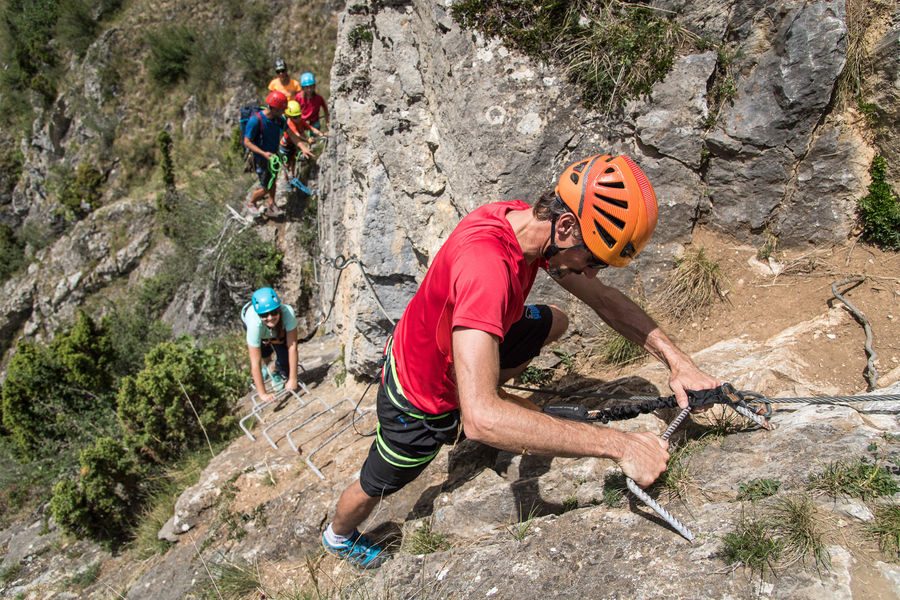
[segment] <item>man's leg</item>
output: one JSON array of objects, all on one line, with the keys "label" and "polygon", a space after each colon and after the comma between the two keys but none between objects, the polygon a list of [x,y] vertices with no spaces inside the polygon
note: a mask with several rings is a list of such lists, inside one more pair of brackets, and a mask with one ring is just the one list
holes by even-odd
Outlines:
[{"label": "man's leg", "polygon": [[501,367],[499,377],[500,384],[519,376],[528,366],[533,358],[539,354],[541,348],[559,339],[567,330],[569,322],[567,315],[556,306],[529,305],[525,307],[523,318],[513,325],[501,345]]},{"label": "man's leg", "polygon": [[347,487],[339,499],[331,526],[334,533],[340,536],[349,537],[371,513],[380,501],[379,497],[371,497],[363,491],[360,483],[358,479]]}]

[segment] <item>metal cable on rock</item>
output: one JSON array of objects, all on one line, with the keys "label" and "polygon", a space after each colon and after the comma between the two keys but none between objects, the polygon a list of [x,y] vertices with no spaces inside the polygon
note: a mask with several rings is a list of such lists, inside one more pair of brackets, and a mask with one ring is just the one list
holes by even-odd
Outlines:
[{"label": "metal cable on rock", "polygon": [[319,327],[327,321],[333,311],[340,280],[344,271],[352,264],[358,265],[363,277],[363,279],[373,295],[376,303],[383,314],[391,325],[391,329],[386,329],[389,334],[395,324],[395,322],[388,314],[376,291],[362,262],[354,255],[347,258],[340,254],[333,258],[321,257],[319,260],[320,264],[331,267],[339,272],[334,284],[334,288],[327,312],[316,324],[308,335],[298,341],[304,343],[312,339],[315,335]]},{"label": "metal cable on rock", "polygon": [[876,386],[878,375],[875,365],[877,358],[877,353],[872,349],[873,338],[873,334],[868,321],[862,312],[859,311],[852,303],[847,300],[838,292],[838,288],[851,283],[861,283],[867,279],[863,276],[853,276],[833,283],[831,287],[834,297],[844,304],[855,318],[859,322],[863,325],[866,337],[865,345],[865,349],[867,356],[866,377],[868,384],[867,391],[871,392],[878,387]]}]

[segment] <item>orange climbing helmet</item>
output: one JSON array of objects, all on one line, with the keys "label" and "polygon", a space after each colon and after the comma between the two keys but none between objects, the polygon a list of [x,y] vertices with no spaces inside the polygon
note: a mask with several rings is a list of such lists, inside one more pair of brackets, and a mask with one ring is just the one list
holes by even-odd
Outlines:
[{"label": "orange climbing helmet", "polygon": [[578,218],[584,243],[596,257],[612,266],[624,267],[640,252],[651,238],[657,222],[658,207],[655,193],[647,177],[632,159],[624,155],[616,156],[598,154],[571,164],[563,171],[556,188],[556,194]]}]

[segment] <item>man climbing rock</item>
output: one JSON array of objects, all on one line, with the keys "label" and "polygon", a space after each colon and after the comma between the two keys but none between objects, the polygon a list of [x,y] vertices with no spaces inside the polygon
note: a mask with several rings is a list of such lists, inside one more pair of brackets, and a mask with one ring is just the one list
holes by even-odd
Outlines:
[{"label": "man climbing rock", "polygon": [[254,216],[258,215],[260,210],[257,205],[264,196],[268,196],[266,215],[272,217],[282,216],[283,212],[275,204],[277,182],[276,172],[269,163],[277,153],[282,133],[286,125],[283,114],[287,107],[287,97],[279,91],[271,91],[266,98],[266,108],[252,115],[248,121],[244,134],[244,146],[253,153],[254,167],[261,187],[253,192],[247,205],[247,211]]},{"label": "man climbing rock", "polygon": [[307,137],[305,132],[309,131],[315,136],[325,136],[322,132],[314,128],[302,119],[300,104],[294,100],[288,102],[285,114],[287,118],[287,126],[280,142],[279,152],[284,158],[285,164],[284,175],[286,182],[295,176],[295,161],[298,149],[306,160],[315,158],[307,142]]},{"label": "man climbing rock", "polygon": [[332,521],[322,535],[325,549],[363,568],[377,567],[386,558],[383,549],[361,535],[357,529],[380,501],[416,478],[445,444],[455,441],[460,423],[467,438],[510,452],[558,456],[611,458],[641,486],[650,485],[666,468],[668,443],[651,433],[631,433],[550,417],[529,401],[498,396],[498,384],[521,373],[544,345],[559,338],[566,330],[569,318],[555,306],[524,304],[539,269],[545,269],[559,285],[580,299],[622,335],[642,346],[670,369],[669,384],[681,406],[688,406],[687,390],[711,389],[721,383],[701,370],[666,335],[646,313],[622,293],[595,278],[602,268],[626,266],[648,243],[657,222],[657,202],[653,188],[641,169],[627,156],[595,155],[570,165],[562,174],[554,191],[545,193],[532,207],[520,200],[487,204],[467,215],[444,243],[386,345],[385,362],[377,398],[378,430],[358,479],[342,492]]},{"label": "man climbing rock", "polygon": [[286,63],[281,57],[275,60],[275,67],[276,77],[269,82],[268,91],[277,91],[285,95],[286,98],[291,98],[302,90],[300,83],[296,80],[291,78],[288,72]]},{"label": "man climbing rock", "polygon": [[316,80],[314,74],[310,72],[304,72],[301,76],[300,84],[302,90],[293,97],[300,104],[302,112],[301,117],[314,128],[321,131],[322,127],[320,120],[320,112],[324,112],[324,118],[326,129],[329,124],[329,114],[327,104],[322,96],[317,93],[316,88]]},{"label": "man climbing rock", "polygon": [[251,297],[251,301],[244,306],[241,312],[241,319],[245,325],[251,375],[261,403],[274,400],[274,394],[267,392],[263,372],[263,362],[275,354],[275,369],[270,371],[273,381],[278,379],[284,383],[285,389],[296,390],[298,386],[297,324],[293,309],[288,305],[282,304],[274,288],[265,287],[256,290]]}]

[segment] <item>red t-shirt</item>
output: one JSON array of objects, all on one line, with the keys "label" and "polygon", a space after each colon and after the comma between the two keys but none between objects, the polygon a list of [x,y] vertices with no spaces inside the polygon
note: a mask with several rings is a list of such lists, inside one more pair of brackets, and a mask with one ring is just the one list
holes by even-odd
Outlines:
[{"label": "red t-shirt", "polygon": [[308,122],[312,124],[319,120],[319,113],[320,109],[324,109],[325,114],[328,115],[327,107],[324,98],[318,94],[314,94],[311,98],[306,99],[301,91],[295,95],[294,99],[301,105],[301,117]]},{"label": "red t-shirt", "polygon": [[454,327],[466,327],[485,331],[502,339],[513,323],[521,318],[524,304],[538,271],[547,262],[542,259],[527,263],[511,225],[505,217],[510,210],[532,210],[528,204],[520,200],[487,204],[475,210],[461,221],[437,253],[421,285],[407,307],[394,332],[393,351],[400,383],[408,400],[423,412],[436,415],[459,407],[453,367],[452,332]]}]

